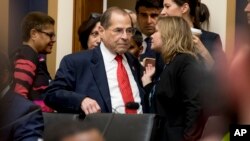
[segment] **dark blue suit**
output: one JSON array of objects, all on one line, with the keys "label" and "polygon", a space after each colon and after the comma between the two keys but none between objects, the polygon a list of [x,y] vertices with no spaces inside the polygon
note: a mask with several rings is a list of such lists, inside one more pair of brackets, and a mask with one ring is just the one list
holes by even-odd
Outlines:
[{"label": "dark blue suit", "polygon": [[0,121],[0,140],[3,141],[37,141],[37,139],[42,137],[43,129],[43,120],[42,113],[39,107],[35,105],[30,101],[26,99],[18,94],[11,91],[9,91],[3,96],[5,97],[0,98],[0,114],[1,112]]},{"label": "dark blue suit", "polygon": [[223,58],[225,57],[225,53],[224,53],[222,48],[222,44],[219,34],[218,34],[211,32],[203,30],[202,29],[202,33],[200,37],[201,42],[202,42],[212,56],[213,58],[213,59],[217,60],[219,56],[220,57],[224,57]]},{"label": "dark blue suit", "polygon": [[[85,97],[91,98],[97,101],[97,102],[101,108],[101,112],[112,112],[110,93],[105,68],[103,59],[100,47],[97,48],[65,56],[62,60],[59,68],[56,74],[55,80],[50,84],[46,92],[45,103],[59,112],[78,113],[82,111],[80,106],[82,101]],[[140,77],[140,64],[136,58],[129,54],[125,54],[134,77],[140,92],[141,99],[143,104],[143,96],[144,92],[141,86]]]}]

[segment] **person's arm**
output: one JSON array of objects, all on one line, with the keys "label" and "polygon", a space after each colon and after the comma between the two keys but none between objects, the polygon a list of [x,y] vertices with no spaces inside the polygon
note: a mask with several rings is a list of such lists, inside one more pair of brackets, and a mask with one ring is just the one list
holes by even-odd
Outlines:
[{"label": "person's arm", "polygon": [[151,102],[150,102],[152,98],[150,98],[150,93],[151,93],[153,88],[155,84],[156,83],[152,82],[152,78],[155,72],[155,66],[153,66],[150,64],[147,65],[149,66],[146,66],[141,79],[142,80],[143,88],[145,92],[144,99],[144,104],[145,108],[144,112],[150,112]]},{"label": "person's arm", "polygon": [[[21,117],[15,122],[13,124],[13,132],[14,130],[13,137],[14,141],[36,141],[40,138],[42,138],[42,137],[44,126],[42,112],[40,109],[36,108],[35,110],[32,110],[32,112],[28,113],[25,115]],[[35,107],[37,106],[32,106]]]},{"label": "person's arm", "polygon": [[76,74],[78,64],[69,57],[67,56],[62,59],[62,60],[59,68],[56,74],[55,79],[51,83],[47,89],[45,95],[46,95],[45,100],[46,105],[47,105],[52,108],[59,112],[74,113],[81,113],[82,110],[85,114],[95,113],[101,111],[100,107],[97,102],[93,99],[89,98],[86,94],[82,93],[79,93],[75,92],[76,82],[77,77]]},{"label": "person's arm", "polygon": [[84,94],[80,94],[75,92],[76,78],[77,65],[80,65],[78,64],[74,64],[74,61],[69,57],[67,56],[62,59],[60,66],[56,73],[55,80],[52,81],[48,87],[45,93],[46,97],[45,98],[45,104],[59,112],[75,113],[79,113],[81,110],[81,104],[82,100],[87,96]]},{"label": "person's arm", "polygon": [[181,69],[179,76],[180,92],[182,96],[182,101],[184,106],[185,114],[185,118],[184,139],[188,140],[193,139],[197,136],[197,132],[193,132],[199,130],[197,126],[196,127],[199,118],[201,114],[201,104],[199,100],[199,97],[201,89],[200,83],[202,83],[201,78],[201,73],[197,63],[195,63],[194,59],[186,58],[182,68]]},{"label": "person's arm", "polygon": [[19,58],[15,61],[14,70],[14,74],[15,88],[14,86],[15,92],[16,92],[20,94],[26,98],[28,98],[28,95],[33,86],[33,83],[36,75],[38,63],[36,60],[35,55],[34,57],[24,58]]}]

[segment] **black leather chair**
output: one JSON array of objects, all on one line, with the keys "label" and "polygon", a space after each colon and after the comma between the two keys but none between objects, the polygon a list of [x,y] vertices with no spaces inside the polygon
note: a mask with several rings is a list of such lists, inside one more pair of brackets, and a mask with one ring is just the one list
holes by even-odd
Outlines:
[{"label": "black leather chair", "polygon": [[158,116],[154,114],[137,114],[139,115],[133,114],[107,114],[102,113],[98,114],[92,114],[85,117],[84,122],[86,122],[98,128],[103,134],[106,141],[155,141],[159,141],[161,137],[162,132],[162,127],[164,120]]},{"label": "black leather chair", "polygon": [[44,137],[43,135],[44,141],[57,141],[57,137],[68,132],[67,125],[69,125],[74,121],[79,120],[79,116],[76,114],[57,113],[56,113],[43,113],[44,123]]},{"label": "black leather chair", "polygon": [[60,122],[65,122],[74,120],[78,120],[79,118],[78,114],[74,114],[58,113],[47,113],[43,112],[43,116],[44,120],[45,129],[50,125]]},{"label": "black leather chair", "polygon": [[[51,139],[46,141],[52,141],[54,136],[57,134],[63,134],[62,130],[67,130],[67,127],[62,126],[62,124],[66,124],[76,120],[81,122],[78,124],[85,124],[85,123],[97,128],[102,132],[104,137],[106,141],[160,141],[161,136],[162,132],[162,127],[164,120],[158,116],[154,114],[122,114],[106,113],[102,113],[87,115],[84,120],[80,119],[77,114],[53,113],[43,113],[45,127],[44,134],[46,139]],[[59,126],[62,129],[58,129]]]}]

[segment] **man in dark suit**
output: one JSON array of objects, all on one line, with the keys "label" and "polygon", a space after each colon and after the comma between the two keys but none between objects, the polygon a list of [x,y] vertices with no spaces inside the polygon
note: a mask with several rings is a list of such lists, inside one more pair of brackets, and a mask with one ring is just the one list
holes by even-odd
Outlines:
[{"label": "man in dark suit", "polygon": [[[157,81],[160,76],[164,66],[164,62],[163,61],[160,53],[155,51],[151,49],[151,35],[156,31],[155,27],[162,8],[162,0],[153,0],[155,1],[149,0],[137,0],[135,6],[135,10],[137,15],[137,19],[138,27],[140,31],[142,34],[143,40],[143,44],[142,42],[143,47],[142,51],[139,57],[140,62],[142,62],[144,68],[145,67],[149,64],[153,64],[151,65],[155,66],[156,70],[153,77],[152,78],[153,81]],[[152,106],[146,108],[148,113],[154,113],[156,109]]]},{"label": "man in dark suit", "polygon": [[11,78],[10,75],[10,69],[7,58],[4,54],[0,52],[0,93],[0,114],[1,112],[0,121],[0,140],[3,141],[37,141],[39,137],[40,138],[42,137],[43,127],[43,120],[42,113],[38,106],[34,105],[31,101],[27,100],[23,97],[16,93],[11,90],[10,89]]},{"label": "man in dark suit", "polygon": [[[79,113],[83,111],[86,114],[101,112],[109,112],[128,113],[129,108],[125,108],[127,104],[132,103],[130,102],[139,104],[138,110],[134,110],[132,113],[142,113],[143,94],[143,90],[141,86],[139,70],[139,61],[131,55],[126,53],[130,45],[130,40],[134,30],[132,27],[131,20],[128,14],[123,10],[117,7],[113,7],[106,10],[106,11],[101,18],[101,25],[99,29],[100,31],[102,41],[99,47],[92,50],[85,51],[78,53],[65,56],[62,60],[54,81],[53,80],[46,92],[45,104],[60,112]],[[119,76],[118,71],[121,66],[127,73],[127,74]],[[124,83],[130,85],[130,88],[120,84],[120,78],[124,79]],[[120,65],[117,56],[120,56],[122,62]],[[124,94],[123,87],[130,92]],[[125,78],[129,78],[129,82],[125,80]],[[130,96],[129,100],[125,99]]]},{"label": "man in dark suit", "polygon": [[151,40],[150,36],[155,32],[155,28],[157,21],[158,17],[160,14],[162,2],[159,0],[151,1],[153,0],[138,0],[136,3],[135,8],[137,16],[137,19],[138,27],[142,34],[143,38],[143,49],[139,59],[141,60],[139,61],[143,61],[144,58],[151,58],[155,59],[156,57],[156,53],[151,48]]}]

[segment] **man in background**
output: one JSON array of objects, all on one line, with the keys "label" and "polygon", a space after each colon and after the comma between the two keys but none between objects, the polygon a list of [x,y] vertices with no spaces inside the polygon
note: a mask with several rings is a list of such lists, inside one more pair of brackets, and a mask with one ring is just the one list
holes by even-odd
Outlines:
[{"label": "man in background", "polygon": [[[154,74],[152,79],[153,81],[157,81],[163,69],[164,65],[161,55],[161,54],[156,52],[151,49],[151,38],[150,36],[156,31],[155,27],[163,5],[162,6],[163,2],[162,0],[138,0],[136,3],[135,8],[137,16],[137,20],[138,26],[139,29],[142,34],[143,39],[143,43],[142,44],[143,48],[139,57],[139,61],[141,62],[142,66],[146,67],[149,63],[150,64],[156,69],[155,74]],[[153,112],[155,111],[153,106],[149,106],[151,107],[147,107],[148,111],[145,112],[155,113]],[[153,98],[154,96],[152,95],[150,100],[152,104],[149,105],[154,105],[153,102],[154,102]],[[153,90],[150,92],[153,93]]]},{"label": "man in background", "polygon": [[138,0],[136,3],[135,8],[137,16],[137,19],[138,27],[142,34],[143,38],[143,48],[142,52],[140,56],[140,61],[143,61],[144,57],[145,59],[146,57],[155,59],[156,55],[154,51],[151,48],[151,40],[150,36],[155,32],[155,28],[158,17],[160,15],[162,2],[161,0],[154,0],[156,1],[148,0]]}]

